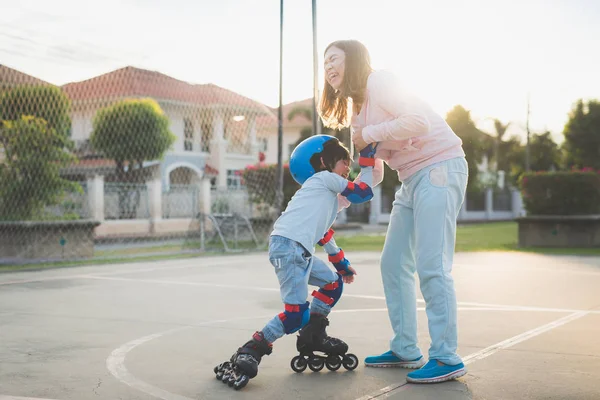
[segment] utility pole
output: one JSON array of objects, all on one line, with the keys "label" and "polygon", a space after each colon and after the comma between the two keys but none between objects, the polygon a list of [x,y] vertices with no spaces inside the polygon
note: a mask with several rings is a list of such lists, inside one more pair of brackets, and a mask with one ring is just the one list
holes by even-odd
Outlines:
[{"label": "utility pole", "polygon": [[284,1],[280,0],[280,55],[279,66],[280,70],[279,79],[279,98],[278,121],[278,150],[277,161],[278,159],[276,190],[276,208],[281,215],[283,202],[283,165],[282,161],[283,143],[283,114],[282,86],[283,64],[283,13]]},{"label": "utility pole", "polygon": [[316,22],[317,7],[316,0],[312,0],[312,17],[313,39],[313,109],[312,111],[313,135],[321,134],[321,126],[318,120],[319,119],[317,109],[317,105],[319,93],[318,86],[318,62],[317,39],[317,20]]},{"label": "utility pole", "polygon": [[530,111],[530,94],[528,91],[527,98],[527,109],[526,130],[526,155],[525,166],[526,172],[530,172],[530,131],[529,127]]}]

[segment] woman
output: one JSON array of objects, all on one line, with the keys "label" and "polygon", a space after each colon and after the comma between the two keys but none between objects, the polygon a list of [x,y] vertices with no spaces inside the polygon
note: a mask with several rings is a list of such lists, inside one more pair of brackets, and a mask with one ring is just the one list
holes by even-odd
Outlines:
[{"label": "woman", "polygon": [[[396,172],[403,186],[396,194],[381,260],[381,272],[389,316],[394,332],[389,352],[365,358],[365,365],[419,369],[408,374],[408,382],[441,382],[462,376],[467,372],[457,352],[457,306],[453,279],[451,275],[454,252],[457,216],[464,200],[468,175],[468,168],[461,141],[442,118],[427,104],[407,92],[390,72],[372,70],[368,51],[360,42],[349,40],[332,42],[325,50],[325,86],[320,106],[322,119],[328,127],[339,128],[351,125],[353,129],[352,141],[359,151],[372,144],[376,149],[376,162],[373,180],[374,185],[382,182],[384,161]],[[417,343],[417,329],[415,271],[419,274],[420,288],[425,301],[431,344],[426,365]]]}]

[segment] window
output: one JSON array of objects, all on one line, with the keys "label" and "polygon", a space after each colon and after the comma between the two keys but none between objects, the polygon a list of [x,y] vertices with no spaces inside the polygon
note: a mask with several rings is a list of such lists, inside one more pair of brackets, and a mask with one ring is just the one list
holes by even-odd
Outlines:
[{"label": "window", "polygon": [[191,120],[185,117],[184,122],[184,151],[193,151],[193,138],[194,134],[193,129],[193,125]]},{"label": "window", "polygon": [[210,151],[210,143],[212,139],[212,127],[210,123],[205,121],[202,125],[201,146],[201,151],[209,153]]},{"label": "window", "polygon": [[257,139],[258,147],[258,151],[263,152],[267,152],[268,146],[268,139],[266,138],[259,138]]},{"label": "window", "polygon": [[242,184],[242,170],[227,170],[227,188],[230,189],[241,189],[243,185]]}]

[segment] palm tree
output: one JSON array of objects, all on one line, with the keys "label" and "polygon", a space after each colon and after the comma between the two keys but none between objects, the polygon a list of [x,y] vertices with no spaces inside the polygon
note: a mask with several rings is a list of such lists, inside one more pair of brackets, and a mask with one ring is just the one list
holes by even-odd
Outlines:
[{"label": "palm tree", "polygon": [[[321,134],[331,135],[337,138],[349,148],[350,148],[351,144],[350,132],[349,128],[344,128],[338,131],[324,127],[322,120],[318,117],[318,122],[321,126]],[[311,122],[312,120],[313,111],[311,107],[300,105],[296,106],[289,112],[287,117],[289,122],[299,115],[302,116]],[[300,142],[314,134],[313,132],[312,126],[301,129],[301,134],[299,140],[295,143],[296,147]]]},{"label": "palm tree", "polygon": [[298,115],[305,117],[308,120],[312,120],[312,110],[310,107],[298,105],[299,106],[296,106],[289,112],[287,117],[289,122],[290,121],[292,120]]},{"label": "palm tree", "polygon": [[494,145],[494,157],[496,161],[496,169],[499,170],[500,160],[500,144],[507,130],[511,123],[511,122],[504,124],[498,119],[494,119],[494,126],[496,133],[496,139]]}]

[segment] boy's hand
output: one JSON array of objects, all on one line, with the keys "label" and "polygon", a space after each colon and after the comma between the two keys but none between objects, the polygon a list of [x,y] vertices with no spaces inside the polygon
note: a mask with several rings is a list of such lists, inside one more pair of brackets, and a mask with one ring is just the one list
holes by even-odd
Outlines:
[{"label": "boy's hand", "polygon": [[354,281],[354,277],[357,273],[355,269],[351,265],[348,259],[346,259],[343,250],[340,248],[338,253],[333,255],[329,255],[329,261],[333,264],[337,271],[342,277],[344,283],[351,283]]},{"label": "boy's hand", "polygon": [[349,266],[348,265],[348,269],[352,272],[352,275],[343,275],[342,278],[343,282],[347,284],[352,284],[355,278],[355,275],[357,275],[357,273],[355,269],[353,267]]},{"label": "boy's hand", "polygon": [[375,163],[375,158],[376,150],[378,143],[371,143],[364,147],[359,153],[359,167],[373,167]]}]

